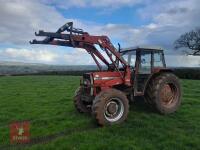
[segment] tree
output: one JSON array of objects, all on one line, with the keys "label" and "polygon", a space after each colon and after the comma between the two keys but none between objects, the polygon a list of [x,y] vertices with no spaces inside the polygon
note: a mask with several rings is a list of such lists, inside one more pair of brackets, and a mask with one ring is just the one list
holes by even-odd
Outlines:
[{"label": "tree", "polygon": [[186,51],[185,52],[189,55],[200,56],[200,28],[196,28],[198,29],[193,30],[182,35],[174,42],[174,45],[175,49],[186,48],[191,50],[190,52]]}]

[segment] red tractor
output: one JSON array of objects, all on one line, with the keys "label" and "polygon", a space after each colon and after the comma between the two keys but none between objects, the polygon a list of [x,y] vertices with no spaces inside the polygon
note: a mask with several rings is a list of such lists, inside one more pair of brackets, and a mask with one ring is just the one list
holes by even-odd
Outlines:
[{"label": "red tractor", "polygon": [[[78,111],[84,113],[92,113],[95,117],[99,125],[110,125],[123,122],[127,117],[129,110],[129,101],[133,100],[137,96],[143,96],[147,102],[155,108],[159,113],[164,114],[174,113],[180,105],[181,101],[181,90],[178,78],[173,74],[172,70],[166,68],[163,50],[158,48],[139,47],[133,48],[121,49],[119,44],[119,51],[114,47],[107,36],[94,36],[87,33],[80,29],[73,28],[73,23],[69,22],[64,25],[55,32],[49,32],[39,31],[39,33],[35,33],[36,36],[45,36],[46,38],[41,41],[34,40],[29,43],[34,44],[44,44],[57,45],[84,49],[91,55],[98,67],[99,71],[84,74],[81,81],[80,86],[75,92],[74,101],[75,106]],[[97,45],[102,49],[107,56],[107,59],[97,47]],[[64,31],[68,32],[70,33],[64,33]],[[101,66],[103,62],[104,66]]]}]

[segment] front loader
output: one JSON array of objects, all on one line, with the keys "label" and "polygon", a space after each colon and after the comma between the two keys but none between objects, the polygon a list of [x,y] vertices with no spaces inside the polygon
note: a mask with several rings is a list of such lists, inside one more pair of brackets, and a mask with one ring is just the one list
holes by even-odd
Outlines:
[{"label": "front loader", "polygon": [[[129,109],[129,101],[133,100],[137,96],[143,96],[147,102],[155,108],[160,114],[167,114],[175,112],[180,105],[181,101],[181,87],[178,79],[170,69],[166,68],[164,53],[162,49],[153,47],[136,47],[121,49],[117,50],[110,41],[110,39],[106,36],[95,36],[83,31],[82,29],[77,29],[73,27],[73,23],[69,22],[64,25],[55,32],[45,32],[40,30],[38,33],[35,33],[36,36],[45,36],[44,40],[40,41],[34,40],[29,42],[32,44],[42,44],[57,45],[69,47],[85,49],[94,60],[98,67],[98,71],[84,74],[81,81],[80,86],[75,93],[74,100],[75,108],[82,113],[92,113],[96,119],[99,125],[108,125],[117,124],[123,122],[127,117]],[[97,45],[104,51],[107,56],[106,58],[97,47]],[[101,65],[103,62],[104,66]]]}]

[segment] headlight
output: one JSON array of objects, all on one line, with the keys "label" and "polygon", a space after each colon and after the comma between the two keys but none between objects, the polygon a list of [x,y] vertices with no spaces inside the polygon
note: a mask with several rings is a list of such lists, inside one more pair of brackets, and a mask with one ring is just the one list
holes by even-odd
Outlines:
[{"label": "headlight", "polygon": [[84,79],[83,82],[84,85],[90,85],[90,81],[88,79]]}]

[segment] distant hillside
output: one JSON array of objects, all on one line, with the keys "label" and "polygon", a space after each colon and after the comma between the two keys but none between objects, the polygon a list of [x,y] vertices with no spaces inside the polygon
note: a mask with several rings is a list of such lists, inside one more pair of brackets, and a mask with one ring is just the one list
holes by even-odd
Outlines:
[{"label": "distant hillside", "polygon": [[0,66],[42,66],[40,65],[44,66],[45,65],[46,67],[46,64],[34,63],[26,63],[22,62],[8,61],[0,61]]},{"label": "distant hillside", "polygon": [[13,62],[1,61],[0,64],[0,75],[10,75],[27,74],[34,74],[46,72],[58,72],[75,71],[92,70],[96,70],[97,68],[96,66],[92,65],[72,65],[68,66],[60,65],[49,65],[45,64],[29,63],[17,62]]},{"label": "distant hillside", "polygon": [[[0,75],[32,75],[30,74],[39,75],[81,75],[84,73],[92,71],[97,70],[97,67],[94,65],[67,65],[69,66],[61,65],[53,65],[41,64],[33,63],[13,62],[9,62],[3,61],[5,62],[0,62]],[[200,79],[200,68],[196,67],[197,68],[175,67],[170,67],[178,77],[186,79]]]}]

